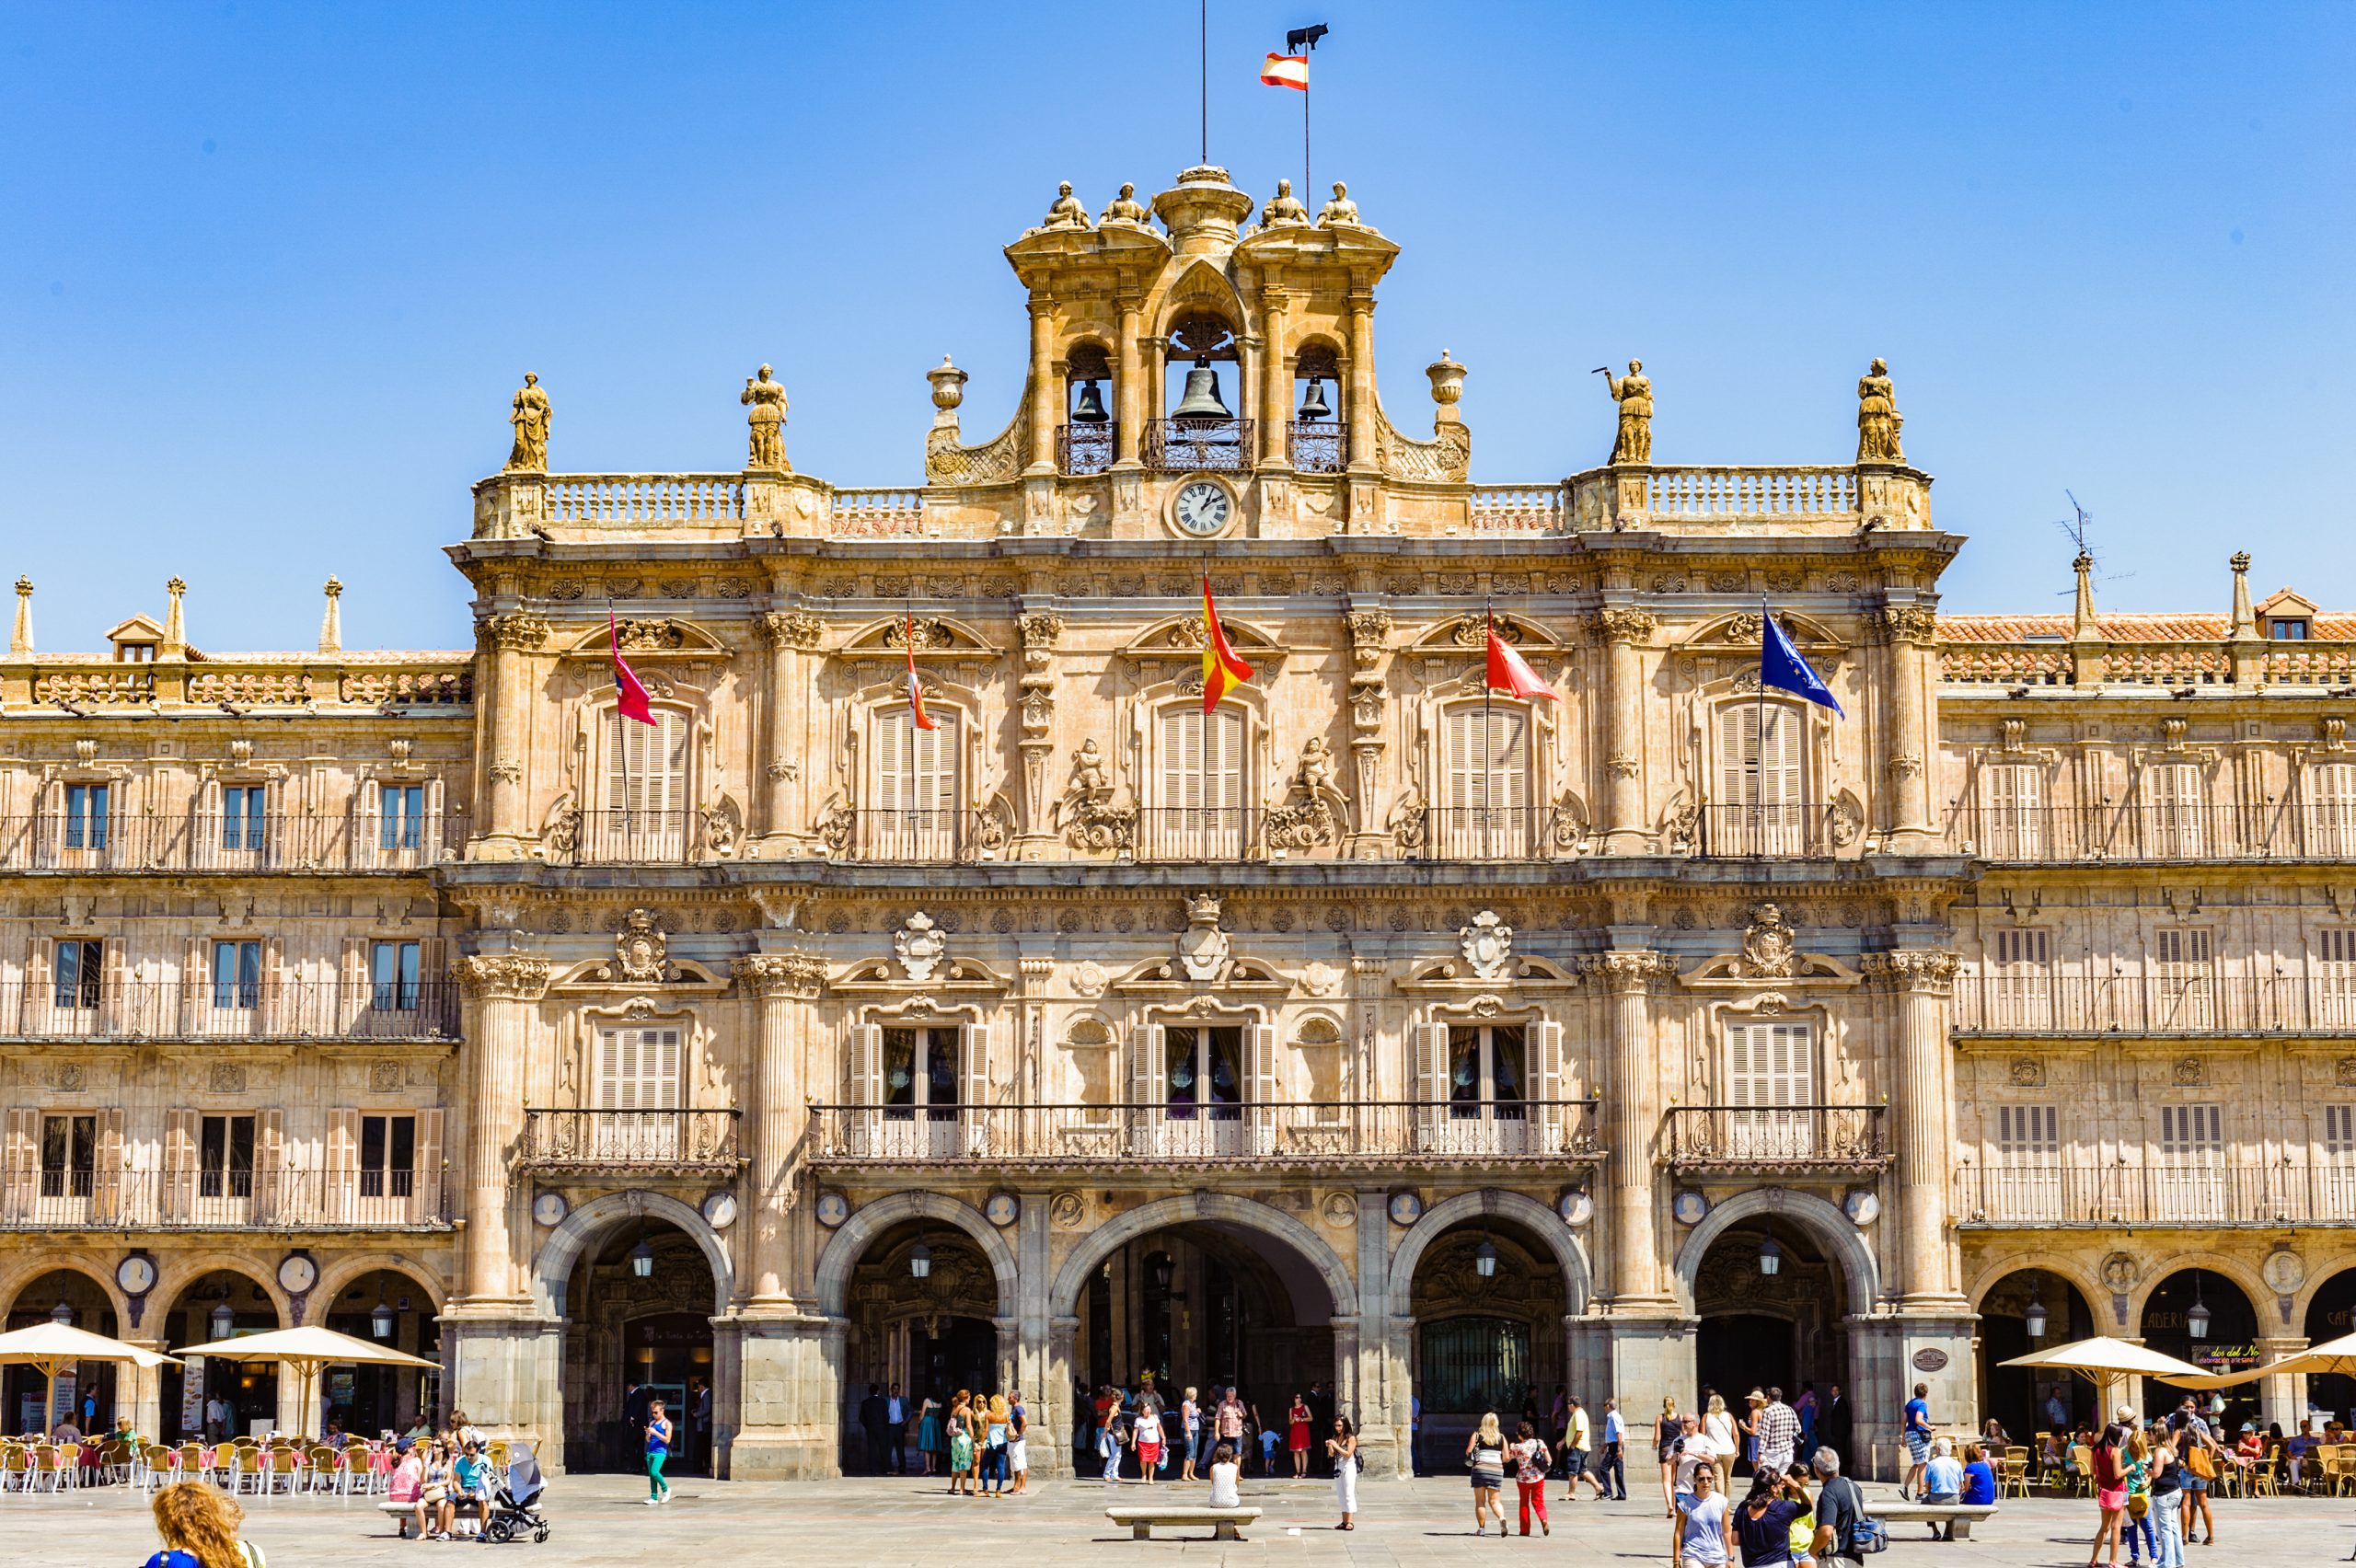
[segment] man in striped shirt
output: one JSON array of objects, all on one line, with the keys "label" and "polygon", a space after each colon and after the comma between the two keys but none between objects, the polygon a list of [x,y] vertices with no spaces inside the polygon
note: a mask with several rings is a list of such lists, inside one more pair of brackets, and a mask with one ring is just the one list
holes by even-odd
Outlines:
[{"label": "man in striped shirt", "polygon": [[1783,1474],[1792,1466],[1800,1428],[1796,1413],[1784,1402],[1780,1386],[1767,1389],[1767,1402],[1757,1416],[1757,1470]]}]

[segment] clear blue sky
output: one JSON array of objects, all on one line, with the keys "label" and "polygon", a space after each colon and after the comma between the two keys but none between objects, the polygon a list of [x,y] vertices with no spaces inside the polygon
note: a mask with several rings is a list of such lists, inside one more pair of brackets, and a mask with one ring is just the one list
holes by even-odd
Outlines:
[{"label": "clear blue sky", "polygon": [[[1069,179],[1095,210],[1125,178],[1150,194],[1197,156],[1194,0],[1021,5],[39,4],[0,6],[0,581],[33,575],[42,645],[81,649],[184,574],[195,641],[217,649],[307,646],[328,572],[342,576],[350,646],[464,645],[464,588],[437,548],[468,530],[468,484],[503,459],[508,394],[531,368],[555,398],[554,466],[590,470],[714,468],[741,459],[743,376],[771,360],[793,397],[788,446],[796,467],[845,484],[918,483],[929,408],[922,372],[949,352],[968,370],[967,431],[995,431],[1017,396],[1025,339],[1020,293],[999,253]],[[2355,5],[1459,5],[1212,0],[1211,154],[1257,196],[1299,167],[1299,98],[1256,84],[1257,59],[1293,24],[1332,25],[1316,63],[1319,179],[1347,178],[1369,219],[1403,245],[1376,322],[1390,408],[1412,428],[1428,417],[1421,368],[1445,346],[1467,364],[1476,478],[1544,481],[1601,459],[1611,410],[1589,368],[1641,354],[1657,384],[1660,461],[1841,462],[1854,450],[1854,379],[1876,352],[1892,362],[1911,457],[1938,476],[1937,515],[1975,540],[1947,581],[1949,609],[2054,609],[2067,582],[2064,487],[2093,508],[2116,607],[2223,607],[2231,550],[2251,549],[2261,590],[2286,581],[2345,607],[2356,423]]]}]

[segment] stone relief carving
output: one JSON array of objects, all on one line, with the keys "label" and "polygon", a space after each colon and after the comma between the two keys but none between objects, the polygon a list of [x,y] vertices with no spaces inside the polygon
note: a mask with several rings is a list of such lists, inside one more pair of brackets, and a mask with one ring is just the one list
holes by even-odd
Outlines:
[{"label": "stone relief carving", "polygon": [[1179,935],[1176,945],[1180,964],[1188,977],[1195,982],[1211,982],[1222,977],[1231,959],[1231,947],[1229,937],[1219,927],[1221,908],[1219,899],[1205,893],[1190,896],[1187,901],[1187,924]]},{"label": "stone relief carving", "polygon": [[1304,850],[1335,842],[1347,826],[1347,801],[1334,783],[1334,759],[1324,739],[1312,736],[1305,744],[1282,801],[1269,813],[1265,832],[1266,844],[1272,848]]},{"label": "stone relief carving", "polygon": [[1510,970],[1514,930],[1492,910],[1484,909],[1459,933],[1460,951],[1475,976],[1484,981],[1507,977]]},{"label": "stone relief carving", "polygon": [[1074,755],[1070,778],[1065,792],[1051,810],[1051,823],[1073,847],[1097,852],[1129,849],[1134,842],[1136,808],[1114,805],[1114,790],[1106,761],[1094,738],[1089,738]]},{"label": "stone relief carving", "polygon": [[920,984],[930,980],[945,952],[945,936],[929,915],[919,911],[910,915],[893,940],[894,949],[909,980]]},{"label": "stone relief carving", "polygon": [[1753,907],[1749,926],[1741,940],[1742,956],[1735,970],[1742,978],[1787,977],[1796,973],[1796,935],[1775,904],[1762,903]]},{"label": "stone relief carving", "polygon": [[617,955],[614,963],[601,967],[596,975],[602,981],[656,986],[676,977],[676,971],[667,961],[667,937],[648,909],[634,908],[629,912],[622,930],[617,935]]}]

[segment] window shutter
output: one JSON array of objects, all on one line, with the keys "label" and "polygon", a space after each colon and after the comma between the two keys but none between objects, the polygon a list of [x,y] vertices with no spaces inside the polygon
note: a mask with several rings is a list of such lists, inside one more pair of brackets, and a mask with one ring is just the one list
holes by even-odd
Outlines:
[{"label": "window shutter", "polygon": [[97,1112],[96,1142],[94,1156],[94,1217],[102,1223],[120,1219],[123,1182],[125,1112],[121,1106],[102,1108]]},{"label": "window shutter", "polygon": [[164,1218],[168,1221],[186,1219],[192,1210],[197,1170],[199,1113],[192,1108],[169,1110],[167,1114],[163,1155],[164,1186]]},{"label": "window shutter", "polygon": [[255,1164],[253,1195],[253,1216],[259,1221],[279,1217],[285,1194],[287,1156],[283,1109],[267,1109],[255,1113]]},{"label": "window shutter", "polygon": [[1276,1107],[1288,1098],[1283,1087],[1278,1027],[1269,1024],[1254,1024],[1249,1029],[1249,1101],[1245,1113],[1258,1151],[1273,1152],[1276,1147],[1279,1114]]},{"label": "window shutter", "polygon": [[[1243,804],[1242,759],[1243,716],[1238,709],[1223,706],[1209,717],[1207,772],[1213,795],[1208,804],[1223,813],[1235,813]],[[1222,823],[1233,821],[1232,817],[1220,819]]]},{"label": "window shutter", "polygon": [[1755,751],[1755,727],[1748,708],[1730,704],[1720,710],[1720,745],[1721,784],[1719,802],[1722,806],[1745,806],[1754,800],[1750,769]]},{"label": "window shutter", "polygon": [[[989,1108],[993,1099],[991,1088],[991,1049],[993,1030],[989,1020],[985,1019],[959,1029],[956,1041],[961,1054],[959,1085],[961,1105],[960,1120],[966,1130],[967,1147],[976,1154],[982,1151],[994,1119]],[[933,1035],[936,1050],[947,1032],[935,1031]]]},{"label": "window shutter", "polygon": [[39,1110],[12,1108],[6,1113],[4,1160],[0,1160],[5,1175],[0,1177],[0,1212],[16,1220],[30,1218],[37,1182],[40,1125]]},{"label": "window shutter", "polygon": [[358,1181],[358,1151],[361,1113],[355,1108],[336,1108],[329,1110],[325,1155],[325,1218],[328,1223],[350,1224],[357,1217]]},{"label": "window shutter", "polygon": [[1133,1032],[1136,1053],[1133,1064],[1134,1098],[1140,1104],[1157,1112],[1167,1101],[1167,1054],[1169,1047],[1166,1027],[1158,1022]]},{"label": "window shutter", "polygon": [[413,1223],[429,1223],[444,1218],[443,1191],[444,1172],[445,1111],[439,1107],[416,1112],[415,1165],[409,1216]]},{"label": "window shutter", "polygon": [[1569,1118],[1576,1113],[1559,1102],[1567,1097],[1565,1086],[1568,1067],[1564,1059],[1565,1025],[1553,1020],[1540,1020],[1530,1030],[1531,1058],[1530,1065],[1531,1097],[1542,1103],[1532,1112],[1543,1132],[1546,1150],[1559,1149],[1570,1137]]},{"label": "window shutter", "polygon": [[871,1023],[853,1026],[852,1032],[852,1101],[859,1105],[873,1106],[883,1104],[882,1070],[882,1026]]}]

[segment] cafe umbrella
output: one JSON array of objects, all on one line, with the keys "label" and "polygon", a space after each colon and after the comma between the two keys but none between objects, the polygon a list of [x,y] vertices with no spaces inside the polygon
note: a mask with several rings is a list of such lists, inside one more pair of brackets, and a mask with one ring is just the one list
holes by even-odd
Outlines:
[{"label": "cafe umbrella", "polygon": [[314,1392],[320,1371],[330,1365],[375,1365],[438,1368],[438,1363],[317,1326],[238,1336],[233,1340],[189,1347],[178,1354],[196,1355],[224,1355],[243,1361],[277,1360],[294,1369],[302,1391],[297,1408],[302,1422],[308,1423],[314,1415]]},{"label": "cafe umbrella", "polygon": [[174,1357],[54,1321],[46,1321],[0,1335],[0,1364],[35,1366],[41,1370],[47,1381],[43,1427],[54,1417],[57,1376],[64,1367],[84,1361],[125,1363],[143,1368],[175,1364]]},{"label": "cafe umbrella", "polygon": [[2127,1377],[2142,1376],[2181,1387],[2201,1387],[2212,1375],[2197,1366],[2141,1345],[2106,1336],[2096,1336],[2006,1360],[2000,1366],[2076,1371],[2097,1384],[2106,1411],[2116,1402],[2110,1389]]}]

